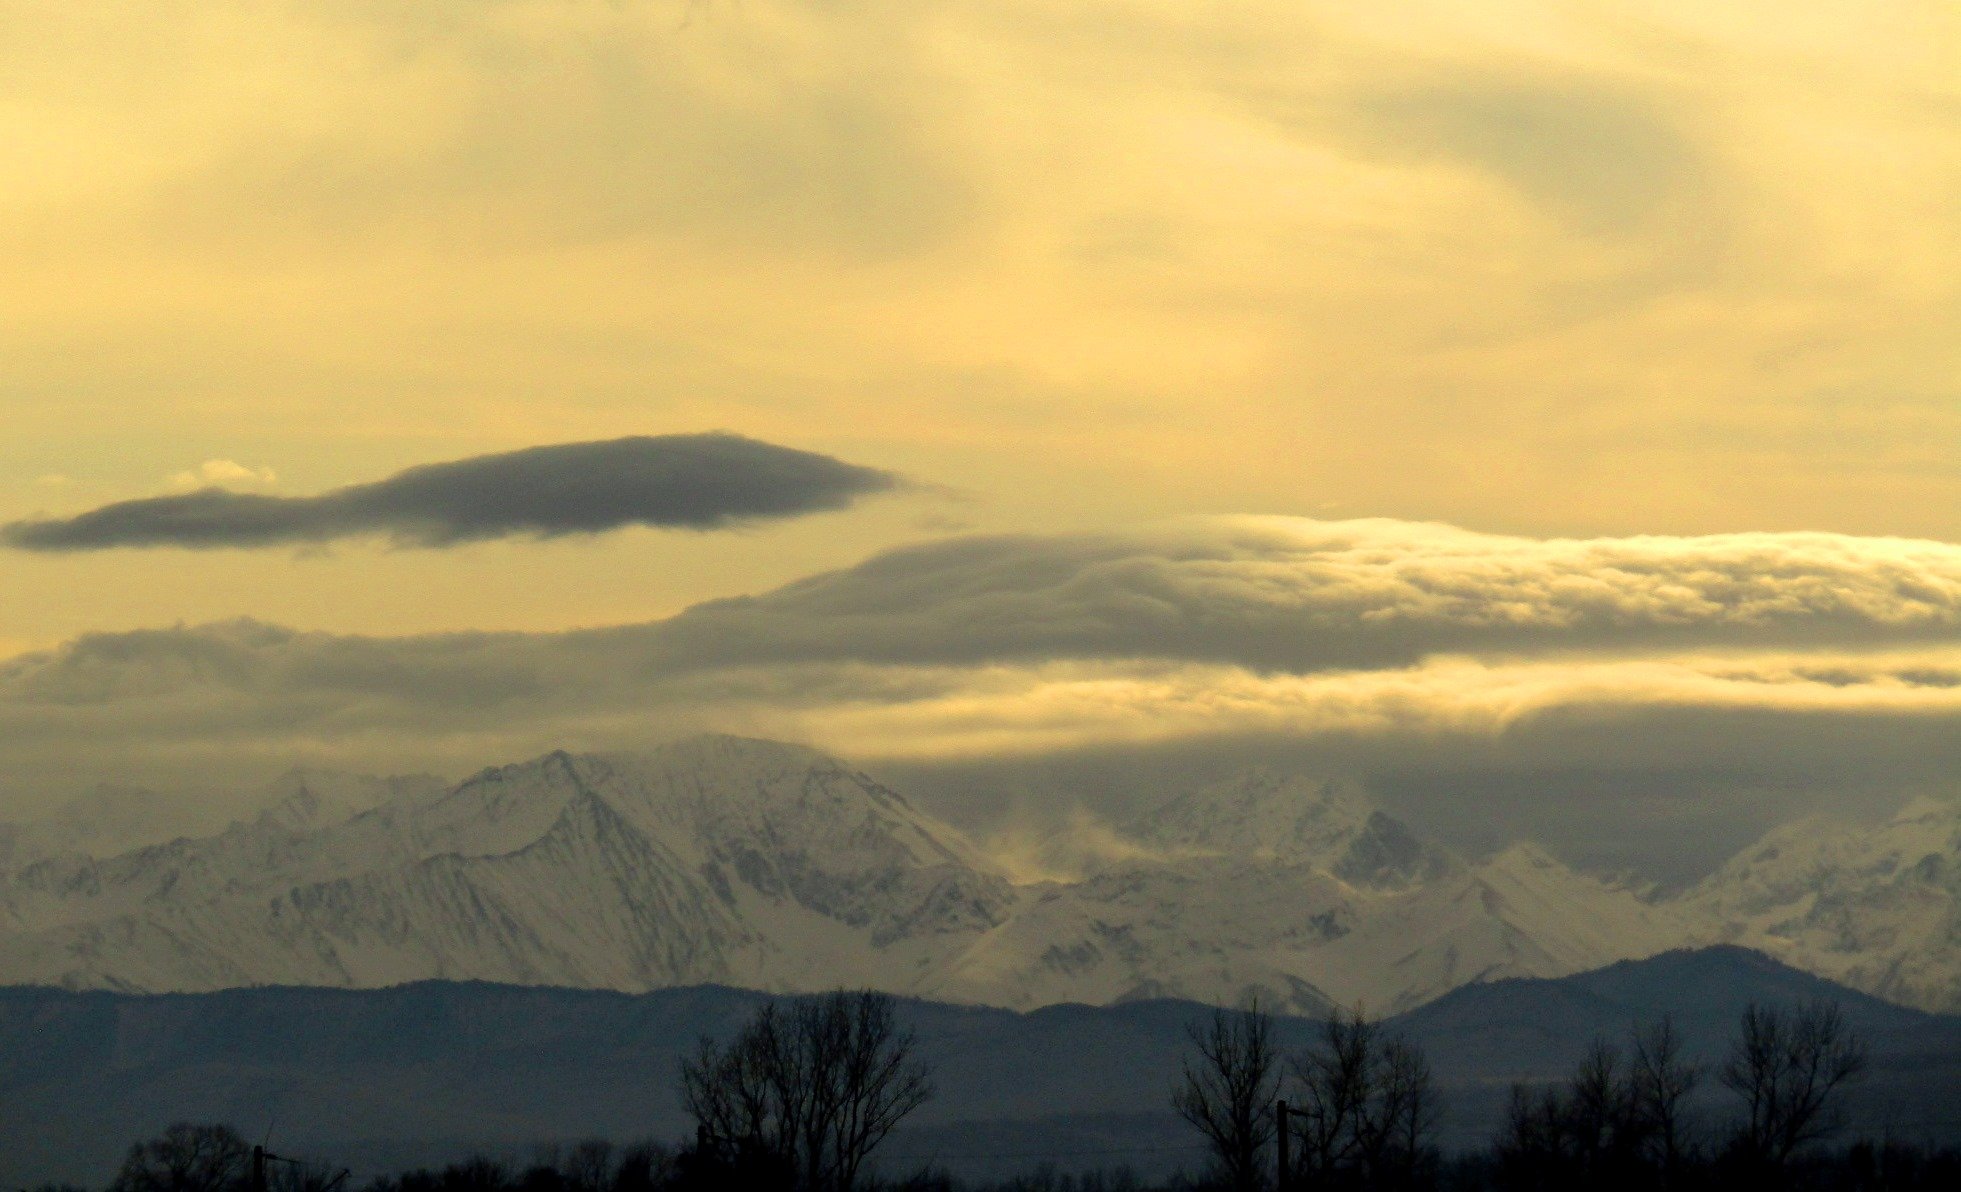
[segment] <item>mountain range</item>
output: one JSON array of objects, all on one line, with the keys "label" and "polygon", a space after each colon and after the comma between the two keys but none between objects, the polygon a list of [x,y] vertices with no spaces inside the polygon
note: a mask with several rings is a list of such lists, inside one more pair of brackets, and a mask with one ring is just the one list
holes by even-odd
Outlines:
[{"label": "mountain range", "polygon": [[1094,859],[1066,878],[1018,881],[961,833],[851,766],[801,746],[713,735],[634,754],[553,755],[483,771],[461,783],[293,773],[230,826],[115,851],[29,826],[1,832],[0,943],[0,981],[129,992],[202,991],[253,985],[380,987],[434,978],[637,991],[710,983],[781,992],[857,984],[940,1001],[1015,1008],[1179,998],[1220,1004],[1257,992],[1274,1009],[1311,1016],[1337,1003],[1401,1013],[1465,986],[1507,978],[1554,978],[1686,946],[1739,943],[1859,990],[1924,1010],[1961,1011],[1961,805],[1922,799],[1879,826],[1804,820],[1775,831],[1690,889],[1668,896],[1579,872],[1527,841],[1475,862],[1420,837],[1350,784],[1256,770],[1169,797],[1085,847],[1057,838],[1056,851]]}]

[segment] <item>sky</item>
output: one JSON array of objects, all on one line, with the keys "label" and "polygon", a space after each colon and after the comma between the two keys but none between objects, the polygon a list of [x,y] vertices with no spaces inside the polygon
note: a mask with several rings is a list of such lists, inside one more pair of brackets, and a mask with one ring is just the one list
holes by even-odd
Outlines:
[{"label": "sky", "polygon": [[0,813],[25,813],[100,780],[182,789],[254,781],[296,763],[463,773],[540,748],[623,747],[698,728],[786,735],[901,773],[973,818],[1148,784],[1143,775],[1255,755],[1358,775],[1421,821],[1654,865],[1685,832],[1726,843],[1799,811],[1879,811],[1907,791],[1954,790],[1961,664],[1961,15],[1947,3],[1531,2],[672,0],[86,5],[0,4]]}]

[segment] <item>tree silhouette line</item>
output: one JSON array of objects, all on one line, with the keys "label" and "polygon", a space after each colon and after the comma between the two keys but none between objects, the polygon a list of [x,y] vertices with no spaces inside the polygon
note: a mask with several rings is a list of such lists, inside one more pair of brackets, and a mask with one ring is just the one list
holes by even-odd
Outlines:
[{"label": "tree silhouette line", "polygon": [[[1151,1184],[1126,1169],[1064,1173],[1049,1163],[1001,1182],[975,1184],[931,1168],[900,1177],[879,1176],[872,1163],[883,1140],[934,1095],[933,1075],[887,994],[840,991],[764,1004],[730,1040],[705,1039],[679,1066],[677,1091],[696,1128],[686,1143],[616,1146],[602,1139],[540,1149],[528,1164],[477,1157],[443,1167],[376,1177],[349,1189],[345,1170],[273,1157],[224,1125],[181,1123],[132,1146],[107,1192],[868,1192],[1144,1192],[1148,1189],[1232,1192],[1913,1192],[1961,1189],[1961,1151],[1864,1140],[1835,1144],[1845,1124],[1843,1092],[1867,1067],[1866,1049],[1832,1002],[1745,1009],[1725,1060],[1712,1071],[1688,1059],[1670,1018],[1636,1028],[1624,1047],[1596,1038],[1565,1081],[1541,1087],[1514,1086],[1503,1127],[1483,1151],[1445,1157],[1435,1139],[1443,1106],[1422,1049],[1356,1010],[1333,1013],[1307,1047],[1288,1055],[1278,1042],[1274,1019],[1255,1002],[1216,1011],[1188,1027],[1190,1046],[1169,1102],[1202,1141],[1204,1169]],[[1693,1096],[1711,1075],[1731,1095],[1732,1113],[1712,1121]]]},{"label": "tree silhouette line", "polygon": [[1670,1017],[1632,1030],[1626,1049],[1596,1037],[1566,1081],[1540,1087],[1513,1085],[1505,1125],[1484,1153],[1444,1158],[1434,1140],[1441,1107],[1422,1051],[1356,1010],[1332,1014],[1309,1047],[1290,1057],[1277,1046],[1273,1019],[1253,1001],[1189,1027],[1191,1048],[1170,1101],[1209,1144],[1211,1185],[1227,1192],[1619,1192],[1890,1192],[1894,1190],[1961,1189],[1961,1151],[1862,1140],[1833,1149],[1825,1145],[1845,1128],[1844,1092],[1867,1068],[1867,1051],[1834,1002],[1814,1001],[1786,1008],[1749,1004],[1715,1077],[1735,1102],[1730,1117],[1713,1122],[1698,1121],[1692,1097],[1709,1073],[1688,1058]]}]

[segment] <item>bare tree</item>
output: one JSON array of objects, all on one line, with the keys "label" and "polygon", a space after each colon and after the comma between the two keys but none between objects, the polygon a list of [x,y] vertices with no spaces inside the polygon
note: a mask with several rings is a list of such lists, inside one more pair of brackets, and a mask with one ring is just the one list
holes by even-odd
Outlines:
[{"label": "bare tree", "polygon": [[1325,1023],[1320,1044],[1293,1058],[1291,1067],[1302,1089],[1299,1108],[1303,1125],[1299,1169],[1321,1179],[1358,1161],[1367,1129],[1363,1119],[1371,1097],[1378,1026],[1358,1011],[1347,1012],[1337,1009]]},{"label": "bare tree", "polygon": [[1752,1002],[1745,1010],[1730,1055],[1720,1073],[1721,1082],[1745,1100],[1746,1116],[1735,1141],[1745,1159],[1781,1167],[1799,1148],[1832,1134],[1844,1124],[1839,1096],[1844,1085],[1862,1073],[1867,1063],[1864,1043],[1847,1027],[1838,1004],[1818,999],[1784,1012]]},{"label": "bare tree", "polygon": [[1659,1169],[1665,1187],[1677,1182],[1687,1142],[1687,1101],[1701,1080],[1702,1068],[1683,1059],[1681,1042],[1671,1017],[1665,1014],[1658,1022],[1635,1031],[1632,1075],[1635,1112],[1644,1125],[1652,1161]]},{"label": "bare tree", "polygon": [[1319,1044],[1293,1059],[1291,1066],[1300,1087],[1301,1148],[1297,1168],[1308,1181],[1319,1185],[1346,1183],[1388,1188],[1412,1185],[1430,1159],[1430,1138],[1439,1112],[1428,1062],[1417,1048],[1401,1040],[1385,1038],[1381,1027],[1358,1011],[1334,1013],[1326,1023]]},{"label": "bare tree", "polygon": [[287,1160],[281,1160],[268,1166],[266,1192],[336,1192],[344,1186],[351,1175],[347,1169],[324,1163]]},{"label": "bare tree", "polygon": [[1420,1049],[1398,1038],[1384,1045],[1377,1140],[1369,1157],[1370,1170],[1380,1188],[1419,1186],[1433,1154],[1432,1139],[1442,1108],[1433,1088],[1430,1065]]},{"label": "bare tree", "polygon": [[614,1168],[610,1192],[652,1192],[670,1187],[675,1181],[675,1166],[673,1153],[667,1145],[651,1140],[627,1146],[620,1154]]},{"label": "bare tree", "polygon": [[[1600,1037],[1593,1038],[1568,1080],[1535,1093],[1515,1085],[1507,1125],[1495,1150],[1505,1187],[1525,1189],[1626,1189],[1651,1187],[1660,1166],[1650,1162],[1657,1125],[1643,1098],[1643,1054],[1656,1052],[1657,1040],[1636,1031],[1634,1060],[1625,1059],[1621,1050]],[[1654,1060],[1673,1080],[1680,1076],[1671,1027],[1660,1037],[1666,1040],[1666,1064],[1656,1054]],[[1679,1117],[1679,1099],[1669,1101],[1669,1111]]]},{"label": "bare tree", "polygon": [[1602,1038],[1594,1038],[1568,1085],[1568,1126],[1582,1173],[1589,1178],[1630,1170],[1638,1160],[1646,1144],[1645,1122],[1638,1110],[1638,1100],[1631,1071],[1623,1064],[1620,1050]]},{"label": "bare tree", "polygon": [[1205,1136],[1218,1163],[1235,1192],[1250,1192],[1267,1186],[1265,1153],[1276,1132],[1271,1110],[1279,1091],[1280,1059],[1273,1037],[1273,1021],[1252,996],[1235,1009],[1216,1008],[1207,1023],[1192,1023],[1186,1028],[1196,1055],[1187,1058],[1171,1099],[1175,1110]]},{"label": "bare tree", "polygon": [[614,1150],[610,1142],[601,1138],[590,1138],[573,1145],[555,1164],[566,1188],[571,1192],[608,1192],[615,1180]]},{"label": "bare tree", "polygon": [[1558,1088],[1546,1087],[1534,1090],[1521,1083],[1512,1085],[1506,1123],[1493,1149],[1502,1188],[1513,1189],[1547,1189],[1572,1185],[1571,1158],[1565,1127],[1566,1104]]},{"label": "bare tree", "polygon": [[113,1192],[233,1192],[247,1183],[253,1148],[231,1128],[223,1125],[179,1123],[169,1126],[161,1136],[132,1146],[112,1186]]},{"label": "bare tree", "polygon": [[821,1033],[832,1045],[825,1070],[834,1073],[825,1086],[832,1090],[828,1136],[836,1174],[830,1186],[842,1191],[856,1187],[860,1171],[872,1152],[900,1122],[934,1095],[926,1067],[914,1058],[915,1036],[898,1028],[891,998],[867,993],[837,997],[806,1006],[822,1021]]},{"label": "bare tree", "polygon": [[811,1192],[851,1192],[872,1152],[897,1124],[931,1097],[933,1090],[926,1067],[915,1057],[916,1038],[898,1027],[891,997],[874,992],[838,993],[799,1000],[785,1012],[772,1003],[764,1005],[736,1039],[725,1047],[703,1038],[695,1056],[682,1062],[683,1104],[697,1122],[699,1147],[752,1186],[779,1184]]}]

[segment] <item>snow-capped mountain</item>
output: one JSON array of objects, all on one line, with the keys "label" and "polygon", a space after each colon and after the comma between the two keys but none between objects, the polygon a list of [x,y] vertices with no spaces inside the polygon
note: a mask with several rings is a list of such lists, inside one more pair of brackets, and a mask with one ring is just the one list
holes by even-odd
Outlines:
[{"label": "snow-capped mountain", "polygon": [[1961,804],[1921,797],[1884,823],[1869,828],[1817,816],[1774,830],[1681,897],[1681,907],[1696,926],[1696,942],[1735,942],[1757,949],[1796,967],[1893,1001],[1939,1012],[1961,1012]]},{"label": "snow-capped mountain", "polygon": [[710,982],[781,991],[863,984],[932,998],[1021,1008],[1169,996],[1228,1003],[1255,992],[1273,1009],[1315,1013],[1337,1003],[1393,1014],[1467,984],[1507,977],[1557,977],[1694,943],[1739,941],[1865,991],[1928,1008],[1954,1007],[1961,995],[1957,915],[1961,809],[1926,801],[1873,831],[1807,822],[1774,833],[1695,889],[1667,901],[1577,872],[1527,842],[1475,863],[1421,838],[1350,785],[1256,771],[1173,796],[1129,823],[1079,825],[1094,841],[1055,840],[1056,852],[1089,862],[1076,877],[1020,883],[956,831],[847,765],[801,746],[708,736],[640,754],[548,756],[483,772],[460,784],[293,773],[268,791],[259,813],[214,834],[173,839],[108,858],[67,851],[0,872],[0,982],[161,991],[272,984],[372,987],[431,977],[634,990]]},{"label": "snow-capped mountain", "polygon": [[1105,1003],[1165,995],[1226,1002],[1251,990],[1276,1009],[1312,1013],[1337,1003],[1388,1013],[1406,1009],[1468,982],[1515,976],[1556,976],[1667,948],[1678,936],[1668,912],[1644,905],[1634,894],[1573,872],[1538,850],[1523,845],[1476,867],[1419,838],[1351,787],[1256,772],[1179,796],[1129,827],[1139,849],[1082,880],[1030,889],[1016,917],[952,960],[934,994],[1019,1007],[1069,1000]]},{"label": "snow-capped mountain", "polygon": [[632,989],[711,981],[782,990],[859,984],[1014,1007],[1176,995],[1224,1002],[1257,991],[1276,1007],[1319,1011],[1335,1000],[1401,1009],[1470,980],[1568,972],[1671,943],[1639,901],[1539,856],[1472,866],[1417,837],[1350,787],[1256,772],[1180,795],[1121,830],[1125,856],[1074,882],[1013,886],[963,837],[863,775],[809,749],[711,736],[639,755],[550,756],[481,773],[450,790],[422,781],[291,775],[263,813],[211,837],[175,840],[111,858],[59,856],[17,870],[0,883],[0,972],[8,981],[177,991],[265,983],[376,986],[429,976]]},{"label": "snow-capped mountain", "polygon": [[1448,855],[1417,838],[1406,826],[1376,809],[1365,794],[1350,784],[1332,781],[1312,781],[1258,767],[1225,781],[1180,794],[1129,824],[1127,835],[1165,856],[1215,856],[1324,871],[1347,882],[1370,887],[1399,887],[1434,879],[1450,867]]},{"label": "snow-capped mountain", "polygon": [[295,833],[329,828],[385,804],[404,798],[432,797],[443,790],[446,784],[430,774],[382,778],[316,769],[295,769],[281,776],[259,794],[256,820],[262,825]]},{"label": "snow-capped mountain", "polygon": [[0,823],[0,873],[52,857],[78,854],[105,857],[177,837],[203,834],[220,829],[228,818],[184,799],[172,799],[142,788],[102,786],[73,799],[32,821]]},{"label": "snow-capped mountain", "polygon": [[219,833],[232,823],[262,819],[292,830],[321,829],[409,793],[439,790],[444,783],[430,775],[379,778],[318,769],[294,769],[239,801],[210,796],[166,795],[136,787],[101,786],[29,821],[0,823],[0,873],[12,872],[51,858],[111,858],[146,847]]},{"label": "snow-capped mountain", "polygon": [[409,786],[375,808],[317,829],[295,823],[289,807],[205,839],[178,840],[101,862],[79,856],[46,861],[9,875],[0,893],[0,971],[10,981],[150,990],[275,983],[374,986],[427,976],[637,989],[710,980],[779,989],[847,983],[893,984],[927,965],[947,937],[975,934],[998,924],[1013,901],[1013,890],[942,841],[948,834],[895,794],[811,751],[769,743],[707,737],[640,756],[572,757],[559,752],[526,764],[485,771],[449,791]]}]

